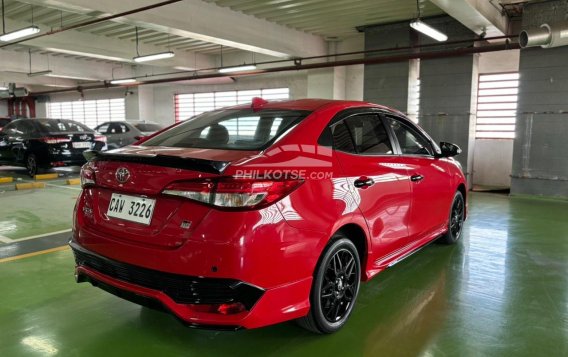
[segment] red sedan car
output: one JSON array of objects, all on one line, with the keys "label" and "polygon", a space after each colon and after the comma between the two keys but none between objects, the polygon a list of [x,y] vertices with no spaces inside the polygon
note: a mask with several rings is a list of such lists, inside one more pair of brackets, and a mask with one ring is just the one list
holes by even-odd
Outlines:
[{"label": "red sedan car", "polygon": [[461,152],[457,146],[445,142],[438,146],[425,132],[398,112],[375,104],[351,101],[305,100],[268,102],[256,97],[253,103],[209,112],[160,132],[134,145],[104,153],[92,152],[81,174],[83,189],[75,208],[73,235],[70,244],[76,257],[76,281],[90,283],[116,295],[143,305],[168,310],[189,326],[227,329],[254,328],[293,319],[312,331],[326,333],[337,331],[346,323],[354,307],[360,284],[434,240],[453,243],[459,239],[466,213],[466,184],[460,165],[452,157]]}]

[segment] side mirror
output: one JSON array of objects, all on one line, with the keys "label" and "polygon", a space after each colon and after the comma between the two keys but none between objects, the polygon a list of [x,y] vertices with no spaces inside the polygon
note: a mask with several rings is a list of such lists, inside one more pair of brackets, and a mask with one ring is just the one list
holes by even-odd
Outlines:
[{"label": "side mirror", "polygon": [[456,145],[452,143],[444,142],[440,142],[440,145],[441,153],[438,157],[453,157],[459,155],[462,151],[459,146]]}]

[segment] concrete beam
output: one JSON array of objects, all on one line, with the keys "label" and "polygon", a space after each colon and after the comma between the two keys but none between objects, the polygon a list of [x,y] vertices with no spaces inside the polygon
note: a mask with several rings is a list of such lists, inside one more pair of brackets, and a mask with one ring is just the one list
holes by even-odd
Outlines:
[{"label": "concrete beam", "polygon": [[[232,10],[199,0],[186,0],[181,2],[144,12],[134,14],[115,20],[119,22],[129,24],[221,45],[278,57],[308,56],[325,54],[326,48],[324,40],[321,36],[312,35]],[[25,0],[31,4],[90,15],[95,12],[101,16],[130,10],[155,3],[155,0],[126,0],[122,1],[110,0]]]},{"label": "concrete beam", "polygon": [[[128,40],[123,40],[96,35],[89,33],[70,30],[68,31],[27,41],[23,43],[24,45],[48,51],[83,56],[105,60],[134,63],[132,59],[136,54],[135,42]],[[152,66],[163,67],[171,67],[182,66],[195,68],[196,61],[200,68],[211,67],[215,66],[215,61],[213,56],[186,51],[177,51],[175,57],[168,59],[152,62]],[[141,54],[147,54],[166,51],[166,47],[144,44],[140,44],[139,48]],[[9,29],[17,29],[29,26],[31,23],[6,19],[6,27]],[[44,33],[51,29],[40,24],[39,26]]]},{"label": "concrete beam", "polygon": [[0,50],[0,62],[2,65],[0,68],[0,83],[6,82],[7,83],[12,82],[25,85],[35,85],[65,87],[75,87],[79,83],[87,81],[99,81],[111,79],[114,68],[115,77],[119,78],[131,76],[134,73],[130,65],[119,69],[115,63],[105,62],[98,62],[60,56],[49,56],[45,54],[37,53],[32,53],[32,64],[31,71],[35,72],[47,70],[52,70],[51,76],[44,76],[28,77],[27,73],[30,73],[29,54],[25,51]]},{"label": "concrete beam", "polygon": [[508,19],[492,1],[482,0],[429,0],[434,4],[475,33],[479,35],[485,30],[487,37],[507,35],[508,29]]}]

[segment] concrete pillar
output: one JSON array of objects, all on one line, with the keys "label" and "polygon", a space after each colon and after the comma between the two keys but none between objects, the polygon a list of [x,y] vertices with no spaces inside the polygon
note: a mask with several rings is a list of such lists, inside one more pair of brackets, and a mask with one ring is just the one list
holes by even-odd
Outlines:
[{"label": "concrete pillar", "polygon": [[153,86],[147,85],[149,86],[139,86],[138,89],[139,119],[147,121],[154,121],[154,90]]},{"label": "concrete pillar", "polygon": [[[471,188],[471,176],[473,169],[473,155],[475,136],[475,132],[478,73],[478,55],[469,55],[460,57],[420,60],[420,82],[421,86],[420,95],[419,124],[438,142],[443,141],[455,143],[462,149],[462,154],[456,158],[462,165]],[[457,21],[449,17],[434,18],[426,21],[431,25],[447,34],[450,40],[460,40],[473,39],[474,33]],[[428,39],[422,38],[422,43],[432,43]]]},{"label": "concrete pillar", "polygon": [[[365,65],[364,94],[364,100],[392,107],[403,112],[407,112],[408,100],[409,61],[403,62]],[[365,29],[365,50],[379,49],[410,46],[413,34],[409,31],[411,30],[407,22],[369,27]],[[379,54],[369,54],[370,58]]]},{"label": "concrete pillar", "polygon": [[132,88],[128,89],[125,99],[126,120],[136,120],[155,121],[154,94],[154,88],[149,85],[147,86],[140,86],[136,88]]},{"label": "concrete pillar", "polygon": [[332,68],[328,68],[308,70],[307,79],[307,94],[308,98],[337,99],[345,99],[345,91],[346,87],[345,83],[346,79],[346,71],[345,67],[336,67]]},{"label": "concrete pillar", "polygon": [[[519,102],[514,146],[511,193],[568,198],[568,155],[566,151],[566,136],[568,132],[568,68],[567,64],[568,46],[548,49],[532,48],[521,50],[519,69],[520,73]],[[523,28],[539,27],[543,22],[552,23],[562,20],[568,11],[568,0],[528,4],[524,7]]]},{"label": "concrete pillar", "polygon": [[8,114],[8,110],[7,101],[5,100],[0,100],[0,116],[7,116]]}]

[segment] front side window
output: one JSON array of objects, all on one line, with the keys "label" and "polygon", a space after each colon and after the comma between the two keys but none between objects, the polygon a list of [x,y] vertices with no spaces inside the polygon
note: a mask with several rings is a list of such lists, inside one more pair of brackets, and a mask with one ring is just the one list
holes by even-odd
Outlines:
[{"label": "front side window", "polygon": [[311,112],[294,110],[268,110],[254,111],[250,109],[226,109],[201,114],[152,138],[144,143],[143,146],[159,146],[193,148],[230,149],[239,150],[260,150],[306,117]]},{"label": "front side window", "polygon": [[398,141],[402,155],[433,155],[433,151],[431,145],[428,140],[406,124],[393,118],[387,117],[387,121],[392,129]]}]

